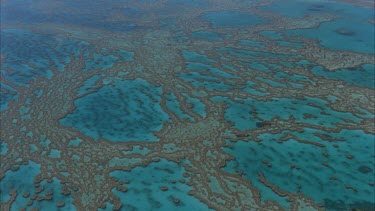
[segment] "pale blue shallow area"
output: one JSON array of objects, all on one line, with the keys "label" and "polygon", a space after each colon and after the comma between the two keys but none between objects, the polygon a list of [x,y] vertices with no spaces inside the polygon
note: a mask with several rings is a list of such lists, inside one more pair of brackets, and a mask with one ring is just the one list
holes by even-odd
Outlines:
[{"label": "pale blue shallow area", "polygon": [[371,88],[375,88],[375,65],[371,64],[363,64],[363,65],[357,68],[347,69],[341,69],[333,71],[330,71],[323,68],[325,67],[320,66],[316,66],[311,69],[311,72],[315,74],[316,75],[321,76],[325,78],[344,81],[350,84],[352,84],[358,86]]},{"label": "pale blue shallow area", "polygon": [[153,135],[153,131],[157,131],[161,129],[163,122],[168,119],[168,115],[161,109],[160,105],[162,89],[153,86],[142,79],[129,80],[113,79],[109,79],[111,84],[105,85],[96,92],[87,95],[74,101],[76,109],[60,121],[61,125],[72,127],[83,132],[83,133],[96,139],[101,138],[117,142],[120,141],[157,141],[157,138]]},{"label": "pale blue shallow area", "polygon": [[[188,195],[188,193],[192,188],[186,184],[188,178],[183,177],[184,169],[182,165],[163,159],[158,162],[149,164],[148,166],[135,168],[130,172],[118,170],[110,173],[110,176],[122,181],[129,180],[130,183],[125,185],[128,189],[128,191],[124,193],[113,189],[114,194],[119,197],[121,201],[124,205],[122,210],[184,210],[188,211],[193,210],[211,210],[204,204],[192,196]],[[173,201],[174,197],[180,200],[180,204],[175,204]],[[160,190],[161,186],[165,186],[169,189],[165,191]],[[181,179],[186,180],[185,184],[180,182]],[[107,210],[111,210],[111,206],[107,206]],[[171,182],[173,181],[177,182],[174,184]]]},{"label": "pale blue shallow area", "polygon": [[[286,32],[287,35],[292,36],[300,36],[317,39],[319,40],[321,45],[327,48],[335,50],[344,50],[353,51],[361,53],[374,54],[374,41],[373,37],[374,31],[374,25],[363,21],[359,22],[353,20],[349,18],[350,19],[340,19],[335,21],[323,23],[317,28],[309,29],[304,29],[290,30]],[[354,34],[352,35],[344,35],[336,33],[335,30],[344,30]]]},{"label": "pale blue shallow area", "polygon": [[[235,157],[236,161],[230,161],[224,169],[229,172],[234,173],[235,169],[240,169],[244,172],[244,176],[256,187],[260,190],[262,197],[262,201],[267,200],[275,200],[287,207],[286,198],[282,198],[276,195],[260,182],[257,176],[259,172],[263,173],[268,181],[283,190],[296,193],[298,190],[298,185],[301,185],[301,192],[319,203],[328,203],[329,200],[346,204],[346,206],[351,206],[356,203],[361,204],[371,203],[375,204],[373,187],[368,183],[373,182],[375,147],[373,143],[374,135],[366,134],[362,131],[356,130],[343,130],[338,133],[327,133],[316,129],[304,128],[304,132],[301,133],[289,131],[284,131],[280,134],[263,134],[258,137],[263,141],[259,143],[251,141],[247,142],[240,141],[236,143],[228,143],[234,148],[222,148]],[[319,147],[298,142],[292,139],[282,143],[276,141],[284,134],[288,132],[302,139],[324,144],[326,147]],[[339,139],[337,141],[325,141],[314,134],[318,133]],[[267,160],[273,167],[269,167],[260,161]],[[357,189],[357,192],[346,188],[347,184]],[[339,209],[334,207],[327,207],[328,210]],[[350,154],[354,157],[351,159],[345,157]],[[328,163],[329,167],[324,167],[323,162]],[[326,152],[329,154],[326,158],[322,152]],[[332,180],[331,177],[336,177],[336,180]],[[333,147],[336,143],[339,147]],[[290,167],[295,164],[295,168]]]},{"label": "pale blue shallow area", "polygon": [[[41,166],[33,162],[29,161],[28,165],[21,165],[19,169],[15,171],[10,170],[5,173],[5,177],[0,181],[0,196],[1,202],[5,202],[10,199],[10,194],[11,190],[16,189],[18,194],[15,200],[11,206],[11,211],[17,211],[23,208],[28,207],[28,210],[32,208],[39,208],[39,210],[64,211],[72,211],[76,209],[72,203],[72,198],[70,195],[66,196],[62,194],[62,187],[60,181],[54,177],[51,183],[49,183],[44,180],[40,183],[40,187],[44,187],[44,190],[37,194],[44,197],[49,190],[53,193],[53,197],[51,201],[45,200],[42,201],[34,200],[31,206],[27,206],[28,200],[29,202],[31,196],[35,194],[36,189],[34,183],[34,179],[41,171]],[[64,202],[65,206],[59,208],[56,206],[58,202]],[[23,197],[23,193],[30,193],[30,195],[28,198]]]},{"label": "pale blue shallow area", "polygon": [[[282,15],[294,18],[301,18],[305,15],[309,14],[326,13],[332,13],[341,17],[333,21],[321,23],[318,27],[309,29],[303,29],[287,30],[286,34],[290,36],[300,36],[317,39],[319,40],[322,46],[335,50],[346,50],[369,54],[374,53],[374,25],[368,22],[374,18],[374,10],[370,8],[355,6],[353,4],[349,4],[336,2],[325,2],[303,1],[284,1],[280,2],[276,2],[262,8]],[[338,33],[336,32],[341,30],[345,33]]]}]

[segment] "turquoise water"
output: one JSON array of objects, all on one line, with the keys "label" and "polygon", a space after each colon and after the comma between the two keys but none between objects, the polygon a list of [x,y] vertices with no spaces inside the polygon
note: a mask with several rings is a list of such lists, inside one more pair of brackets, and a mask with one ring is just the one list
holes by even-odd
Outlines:
[{"label": "turquoise water", "polygon": [[184,73],[179,75],[185,82],[189,82],[190,83],[194,86],[198,88],[199,87],[204,87],[206,90],[211,91],[217,90],[218,91],[224,91],[229,90],[233,87],[230,85],[226,84],[222,82],[217,78],[216,77],[208,76],[195,72],[191,72],[187,73]]},{"label": "turquoise water", "polygon": [[192,120],[192,117],[182,111],[179,101],[177,100],[175,95],[173,94],[170,94],[166,95],[166,104],[167,108],[175,114],[180,119],[187,119]]},{"label": "turquoise water", "polygon": [[[138,27],[133,23],[129,21],[110,20],[108,17],[108,5],[106,2],[98,1],[93,2],[88,0],[79,1],[70,0],[64,1],[63,8],[66,9],[55,13],[46,13],[42,8],[38,7],[31,9],[34,2],[28,0],[21,3],[18,1],[11,1],[4,4],[1,16],[2,21],[17,21],[30,24],[33,23],[45,23],[45,22],[57,24],[67,24],[79,27],[89,27],[116,32],[125,32],[137,29]],[[57,2],[51,2],[50,4],[55,6],[54,3],[61,7]],[[112,0],[111,4],[115,4],[116,2]],[[96,11],[94,16],[91,11]],[[79,11],[75,11],[78,7]]]},{"label": "turquoise water", "polygon": [[[328,201],[342,201],[348,205],[358,203],[372,202],[374,197],[373,188],[368,184],[372,179],[375,164],[373,159],[374,153],[373,136],[360,131],[344,130],[338,133],[328,133],[313,129],[305,128],[303,133],[285,131],[282,133],[291,133],[302,139],[306,139],[315,142],[324,144],[326,146],[322,148],[312,146],[289,139],[282,143],[275,142],[284,134],[262,134],[260,138],[263,139],[261,143],[251,141],[247,142],[239,142],[232,144],[233,149],[224,148],[225,151],[233,155],[237,161],[232,161],[225,167],[226,171],[232,171],[237,168],[241,169],[245,173],[245,177],[251,181],[256,187],[260,189],[264,196],[264,200],[275,200],[287,206],[286,199],[269,193],[269,190],[262,184],[255,175],[262,171],[268,181],[285,191],[296,192],[301,191],[302,193],[310,196],[319,203],[324,203]],[[315,135],[316,133],[325,134],[344,141],[340,141],[330,142],[322,139]],[[259,160],[267,160],[273,167],[269,167]],[[355,192],[346,188],[346,184],[356,188]],[[348,159],[346,155],[352,155],[354,159]],[[330,167],[325,167],[322,163],[327,162]],[[291,168],[291,165],[301,168]],[[362,169],[368,169],[365,173]],[[333,176],[338,179],[332,180]],[[327,157],[323,155],[326,151]],[[301,186],[300,191],[297,185]]]},{"label": "turquoise water", "polygon": [[274,2],[261,8],[265,10],[270,11],[285,16],[293,18],[301,18],[306,15],[312,14],[327,13],[331,13],[339,15],[345,17],[353,19],[361,19],[367,18],[373,14],[373,10],[372,12],[371,9],[363,7],[356,7],[352,5],[346,3],[338,2],[318,1],[290,0],[279,2]]},{"label": "turquoise water", "polygon": [[200,62],[205,63],[216,63],[216,61],[214,60],[209,58],[205,55],[190,51],[186,50],[184,50],[183,49],[182,54],[185,60],[190,61]]},{"label": "turquoise water", "polygon": [[[40,165],[30,161],[27,165],[21,165],[17,171],[7,171],[4,178],[0,182],[0,196],[1,202],[5,202],[10,199],[9,193],[13,190],[17,190],[17,195],[13,203],[9,210],[19,210],[22,208],[29,208],[27,209],[37,208],[41,210],[58,210],[65,211],[76,210],[72,203],[72,196],[66,196],[62,194],[62,187],[59,180],[54,177],[51,182],[47,182],[46,180],[42,180],[38,188],[34,186],[34,177],[41,173],[40,169]],[[52,193],[52,196],[51,200],[43,200],[37,198],[39,197],[45,197],[49,195],[48,191]],[[60,202],[63,202],[65,205],[59,208],[55,205]],[[33,201],[31,205],[27,205],[29,201]],[[39,191],[40,188],[43,188],[43,191]],[[35,199],[32,199],[34,195],[35,195]]]},{"label": "turquoise water", "polygon": [[75,111],[59,121],[62,125],[72,127],[95,139],[102,138],[116,142],[123,141],[158,141],[151,131],[157,131],[161,129],[163,122],[167,120],[168,116],[161,108],[159,104],[161,99],[160,95],[162,92],[161,88],[157,88],[151,85],[142,79],[138,79],[130,81],[115,79],[110,79],[111,84],[103,87],[96,92],[87,95],[79,99],[75,100]]},{"label": "turquoise water", "polygon": [[207,64],[192,62],[187,62],[187,67],[186,65],[187,70],[194,71],[200,71],[205,74],[208,74],[213,75],[217,77],[221,77],[227,79],[237,78],[237,77],[219,69]]},{"label": "turquoise water", "polygon": [[[277,117],[284,119],[288,119],[290,116],[294,117],[297,121],[313,125],[322,126],[332,128],[336,127],[336,124],[347,124],[345,120],[359,122],[361,119],[349,113],[338,112],[326,106],[327,102],[321,99],[305,97],[305,99],[274,98],[272,101],[266,101],[266,102],[249,99],[242,99],[242,103],[234,102],[222,97],[214,97],[210,99],[215,102],[219,102],[226,101],[229,105],[225,115],[226,119],[234,123],[234,127],[240,130],[256,129],[256,123],[260,121],[267,121]],[[258,119],[254,119],[251,110],[254,108]],[[316,118],[306,118],[305,115],[310,115]]]},{"label": "turquoise water", "polygon": [[[78,56],[85,47],[88,47],[88,44],[84,42],[80,42],[56,38],[46,35],[37,34],[27,30],[13,29],[1,29],[1,52],[7,55],[7,60],[1,66],[1,73],[4,74],[4,78],[18,85],[25,86],[37,76],[42,76],[50,79],[53,75],[50,65],[50,59],[54,63],[51,65],[61,71],[62,71],[66,63],[70,62],[70,55]],[[4,71],[9,68],[13,70],[12,74],[6,71]],[[26,48],[23,46],[29,46]]]},{"label": "turquoise water", "polygon": [[213,27],[217,28],[218,27],[240,27],[253,26],[259,24],[267,22],[263,19],[254,15],[239,12],[231,11],[216,11],[214,12],[208,12],[204,13],[203,18],[207,20],[211,23]]},{"label": "turquoise water", "polygon": [[374,18],[374,10],[362,7],[354,7],[351,5],[343,3],[322,2],[288,1],[285,2],[276,2],[263,8],[265,9],[286,16],[294,18],[302,18],[304,15],[316,13],[325,13],[327,12],[335,14],[340,17],[336,20],[319,24],[319,27],[308,29],[299,29],[286,31],[286,34],[290,36],[302,36],[319,40],[322,46],[335,50],[347,50],[364,53],[375,53],[373,48],[374,44],[373,34],[375,33],[373,25],[366,21]]},{"label": "turquoise water", "polygon": [[86,63],[85,70],[96,69],[100,69],[105,70],[112,67],[118,59],[118,58],[112,55],[105,55],[94,53],[93,59],[90,59],[86,60]]},{"label": "turquoise water", "polygon": [[196,113],[200,115],[202,117],[206,117],[206,114],[207,116],[205,109],[206,111],[206,107],[204,103],[203,103],[197,98],[192,97],[187,94],[182,94],[187,98],[186,102],[189,103],[191,103],[193,106],[192,110]]},{"label": "turquoise water", "polygon": [[[292,36],[302,36],[319,40],[322,46],[335,50],[346,50],[369,54],[374,53],[373,47],[374,45],[374,40],[371,38],[374,33],[372,24],[364,22],[363,20],[359,21],[354,20],[350,19],[341,19],[331,22],[323,23],[317,28],[312,29],[290,30],[286,32],[287,35]],[[338,33],[341,29],[346,34],[342,34]]]},{"label": "turquoise water", "polygon": [[[192,189],[187,185],[188,179],[183,176],[184,170],[183,166],[167,160],[162,159],[158,162],[149,164],[147,167],[138,167],[129,172],[118,170],[110,173],[110,176],[122,181],[129,180],[129,184],[123,185],[128,189],[125,193],[117,190],[113,190],[114,194],[119,197],[120,201],[124,204],[123,210],[204,210],[209,210],[208,207],[197,199],[187,194]],[[161,187],[168,187],[165,191],[161,190]],[[179,199],[178,203],[174,203],[174,199]]]},{"label": "turquoise water", "polygon": [[348,69],[341,69],[334,71],[329,71],[320,66],[315,66],[315,67],[311,69],[311,72],[319,76],[326,78],[337,80],[341,80],[354,85],[363,87],[374,88],[375,86],[375,71],[374,73],[375,66],[372,64],[363,64],[362,66],[358,68]]},{"label": "turquoise water", "polygon": [[2,141],[1,140],[0,154],[3,155],[7,153],[8,152],[7,143]]}]

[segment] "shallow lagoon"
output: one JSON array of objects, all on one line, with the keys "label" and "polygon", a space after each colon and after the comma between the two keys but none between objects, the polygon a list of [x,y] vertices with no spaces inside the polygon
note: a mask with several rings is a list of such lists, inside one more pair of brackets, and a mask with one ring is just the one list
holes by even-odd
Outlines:
[{"label": "shallow lagoon", "polygon": [[343,3],[304,1],[299,1],[276,2],[263,8],[264,9],[286,16],[294,18],[301,18],[306,15],[311,14],[328,13],[335,14],[339,16],[337,20],[326,22],[315,28],[307,29],[288,30],[286,34],[290,36],[299,36],[317,39],[319,40],[322,46],[336,50],[346,50],[364,53],[374,53],[374,40],[372,39],[374,32],[374,26],[367,21],[373,19],[374,11],[368,8],[360,7],[354,7],[349,4]]},{"label": "shallow lagoon", "polygon": [[160,130],[163,122],[167,120],[168,116],[161,108],[159,104],[161,100],[159,96],[162,92],[161,88],[157,88],[151,85],[142,79],[138,79],[131,81],[125,81],[117,79],[111,79],[108,84],[97,91],[76,100],[75,105],[76,108],[73,113],[60,120],[60,124],[75,128],[81,131],[85,134],[95,139],[102,138],[112,141],[134,141],[138,140],[147,141],[157,141],[156,137],[151,132]]}]

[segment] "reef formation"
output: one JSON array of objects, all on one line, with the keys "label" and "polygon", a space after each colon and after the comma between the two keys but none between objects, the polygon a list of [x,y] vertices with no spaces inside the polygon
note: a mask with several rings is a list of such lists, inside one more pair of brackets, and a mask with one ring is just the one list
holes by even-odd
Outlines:
[{"label": "reef formation", "polygon": [[371,210],[374,206],[374,169],[375,163],[374,128],[375,100],[373,3],[366,1],[306,1],[292,0],[276,1],[208,0],[72,1],[37,0],[25,2],[2,0],[1,27],[1,210],[275,210]]}]

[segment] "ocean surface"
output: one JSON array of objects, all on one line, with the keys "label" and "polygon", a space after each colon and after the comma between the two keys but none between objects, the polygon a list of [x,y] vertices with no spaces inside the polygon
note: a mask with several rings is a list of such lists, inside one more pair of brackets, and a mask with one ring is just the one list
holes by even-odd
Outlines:
[{"label": "ocean surface", "polygon": [[32,210],[61,211],[88,210],[203,210],[286,210],[375,211],[375,19],[374,1],[365,0],[140,0],[136,1],[120,0],[1,0],[1,67],[0,210]]}]

